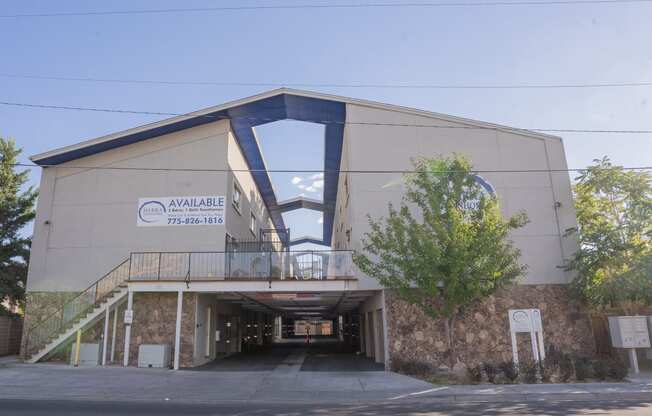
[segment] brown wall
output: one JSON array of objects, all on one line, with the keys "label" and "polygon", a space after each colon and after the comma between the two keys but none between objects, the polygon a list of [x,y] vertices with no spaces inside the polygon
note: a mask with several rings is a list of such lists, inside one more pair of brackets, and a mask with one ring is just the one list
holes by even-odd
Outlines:
[{"label": "brown wall", "polygon": [[[136,366],[138,359],[138,349],[140,344],[168,344],[171,348],[171,357],[174,357],[174,342],[176,321],[177,299],[177,292],[163,292],[159,293],[135,293],[133,303],[134,314],[131,335],[129,365]],[[193,367],[195,319],[195,293],[184,293],[181,332],[180,367]],[[126,301],[119,306],[116,339],[115,359],[113,364],[122,365],[123,361],[125,327],[123,323]],[[83,331],[82,342],[89,342],[102,343],[104,319],[100,319],[97,323]],[[47,361],[67,361],[70,354],[71,344],[59,348],[60,352],[51,355]],[[114,317],[113,309],[110,314],[109,331],[107,345],[107,360],[109,360],[112,340],[112,332]]]},{"label": "brown wall", "polygon": [[0,356],[9,355],[14,355],[19,353],[23,324],[22,318],[4,316],[0,316]]},{"label": "brown wall", "polygon": [[[136,366],[138,359],[138,347],[142,344],[168,344],[171,348],[171,356],[174,357],[174,345],[177,303],[177,292],[166,293],[134,293],[133,308],[134,313],[131,334],[129,365]],[[181,332],[180,367],[193,367],[195,312],[195,293],[184,293]],[[119,308],[116,342],[116,363],[122,364],[123,360],[125,330],[123,320],[126,303]],[[110,331],[111,333],[113,315],[111,313]],[[108,343],[110,352],[111,339],[110,334]]]},{"label": "brown wall", "polygon": [[[459,362],[466,366],[479,364],[489,361],[493,362],[511,360],[512,352],[508,318],[508,309],[533,308],[540,308],[543,320],[544,342],[546,346],[553,345],[563,351],[589,355],[595,351],[590,319],[569,296],[568,287],[564,285],[518,285],[504,289],[480,303],[468,308],[456,322],[454,342]],[[388,345],[390,360],[397,357],[404,361],[422,362],[435,367],[449,365],[449,356],[443,320],[434,320],[426,316],[420,309],[398,298],[394,292],[386,291],[386,299],[388,334]],[[519,356],[526,360],[531,353],[528,335],[519,335]]]}]

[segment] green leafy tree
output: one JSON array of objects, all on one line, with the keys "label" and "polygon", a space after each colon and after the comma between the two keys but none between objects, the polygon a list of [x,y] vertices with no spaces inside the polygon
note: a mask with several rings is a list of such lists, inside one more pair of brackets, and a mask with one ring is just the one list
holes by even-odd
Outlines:
[{"label": "green leafy tree", "polygon": [[578,236],[579,248],[566,267],[577,272],[574,282],[576,293],[591,306],[598,310],[608,307],[618,307],[629,313],[635,313],[641,306],[649,305],[652,301],[652,178],[648,172],[628,171],[613,165],[608,158],[598,159],[577,177],[574,191],[578,228],[568,231]]},{"label": "green leafy tree", "polygon": [[8,314],[9,310],[1,303],[6,302],[12,305],[24,306],[27,265],[29,254],[30,239],[21,235],[21,231],[34,217],[34,206],[37,194],[31,187],[25,190],[21,190],[28,179],[28,171],[16,172],[15,164],[21,151],[16,146],[13,140],[0,138],[0,314]]},{"label": "green leafy tree", "polygon": [[406,175],[406,192],[400,207],[396,208],[390,204],[387,216],[376,220],[369,218],[370,230],[363,238],[363,252],[354,254],[354,262],[363,272],[379,281],[384,287],[395,290],[399,297],[415,305],[433,319],[444,318],[451,369],[457,361],[454,343],[455,320],[466,307],[486,297],[524,274],[526,267],[518,263],[520,252],[508,239],[509,232],[526,224],[527,216],[523,212],[504,220],[496,198],[487,195],[479,184],[470,164],[464,157],[456,155],[452,158],[419,159],[414,162],[416,172]]}]

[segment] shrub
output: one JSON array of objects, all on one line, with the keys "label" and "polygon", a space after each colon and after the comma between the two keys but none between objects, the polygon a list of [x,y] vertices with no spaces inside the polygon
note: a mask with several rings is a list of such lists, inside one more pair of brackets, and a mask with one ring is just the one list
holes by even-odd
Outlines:
[{"label": "shrub", "polygon": [[391,361],[391,367],[393,371],[404,374],[414,376],[425,376],[430,375],[435,372],[435,371],[430,364],[425,362],[413,360],[406,360],[394,357],[393,357]]},{"label": "shrub", "polygon": [[554,376],[560,372],[560,362],[562,359],[564,354],[552,344],[549,344],[546,349],[546,358],[542,361],[541,366],[541,374],[543,382],[552,382]]},{"label": "shrub", "polygon": [[545,356],[547,358],[543,360],[541,366],[541,371],[542,381],[547,383],[552,381],[554,375],[559,372],[559,362],[556,357]]},{"label": "shrub", "polygon": [[621,381],[626,378],[628,373],[628,369],[624,362],[623,362],[618,358],[612,358],[607,361],[607,371],[608,377],[612,379],[617,381]]},{"label": "shrub", "polygon": [[594,360],[592,364],[594,377],[598,380],[603,381],[607,379],[608,373],[608,368],[607,363],[605,358],[599,358]]},{"label": "shrub", "polygon": [[576,380],[581,381],[585,380],[591,376],[591,364],[590,360],[586,357],[575,357],[573,361],[574,361],[575,376]]},{"label": "shrub", "polygon": [[505,377],[510,383],[514,383],[517,379],[519,375],[519,369],[517,365],[512,361],[505,361],[500,364],[499,367]]},{"label": "shrub", "polygon": [[539,363],[532,360],[519,363],[519,369],[525,383],[531,384],[535,384],[537,381],[537,374]]},{"label": "shrub", "polygon": [[565,383],[569,381],[573,375],[574,368],[572,359],[569,354],[562,353],[559,362],[559,376],[561,382]]},{"label": "shrub", "polygon": [[467,367],[466,370],[467,379],[472,383],[477,383],[481,382],[482,378],[482,373],[480,365],[476,366]]},{"label": "shrub", "polygon": [[487,377],[487,380],[491,383],[495,383],[497,374],[498,374],[498,368],[492,363],[484,363],[483,365],[483,369]]}]

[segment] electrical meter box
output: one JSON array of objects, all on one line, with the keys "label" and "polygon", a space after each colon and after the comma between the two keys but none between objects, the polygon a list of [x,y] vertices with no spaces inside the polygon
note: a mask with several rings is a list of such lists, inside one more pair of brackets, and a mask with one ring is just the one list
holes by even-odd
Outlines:
[{"label": "electrical meter box", "polygon": [[138,367],[155,368],[167,368],[170,366],[171,358],[170,346],[167,344],[142,344],[139,346],[138,363]]},{"label": "electrical meter box", "polygon": [[616,348],[650,348],[650,337],[647,322],[647,317],[643,316],[619,316],[615,317],[609,317],[609,326],[612,344]]},{"label": "electrical meter box", "polygon": [[[99,343],[81,343],[80,345],[79,366],[98,366],[100,362],[100,347]],[[72,346],[70,360],[71,365],[75,364],[76,345],[73,342]]]}]

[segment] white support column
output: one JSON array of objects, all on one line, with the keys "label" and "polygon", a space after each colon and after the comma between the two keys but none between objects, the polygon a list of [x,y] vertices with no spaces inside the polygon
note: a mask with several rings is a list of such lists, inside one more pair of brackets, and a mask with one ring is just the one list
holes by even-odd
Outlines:
[{"label": "white support column", "polygon": [[518,366],[519,362],[519,358],[518,354],[516,333],[510,330],[511,334],[511,340],[513,356],[513,360],[514,364]]},{"label": "white support column", "polygon": [[637,356],[636,349],[632,348],[628,349],[628,355],[631,369],[635,375],[640,373]]},{"label": "white support column", "polygon": [[179,291],[178,290],[176,323],[175,334],[174,362],[174,370],[179,370],[180,350],[181,325],[182,308],[183,300],[183,291]]},{"label": "white support column", "polygon": [[[123,360],[123,367],[127,367],[129,362],[130,344],[131,328],[131,324],[125,323],[125,334]],[[127,307],[127,311],[131,311],[133,306],[133,292],[129,290],[128,294]]]},{"label": "white support column", "polygon": [[114,310],[113,328],[112,331],[111,347],[110,362],[114,364],[115,356],[116,339],[117,331],[118,311],[119,307],[117,304]]},{"label": "white support column", "polygon": [[382,358],[385,365],[385,369],[388,370],[390,369],[389,339],[388,329],[387,308],[387,302],[385,290],[381,291],[382,312],[383,344],[383,349],[384,355]]},{"label": "white support column", "polygon": [[102,366],[106,366],[107,356],[108,333],[109,327],[109,323],[110,309],[108,306],[105,313],[104,329],[103,336],[102,360]]}]

